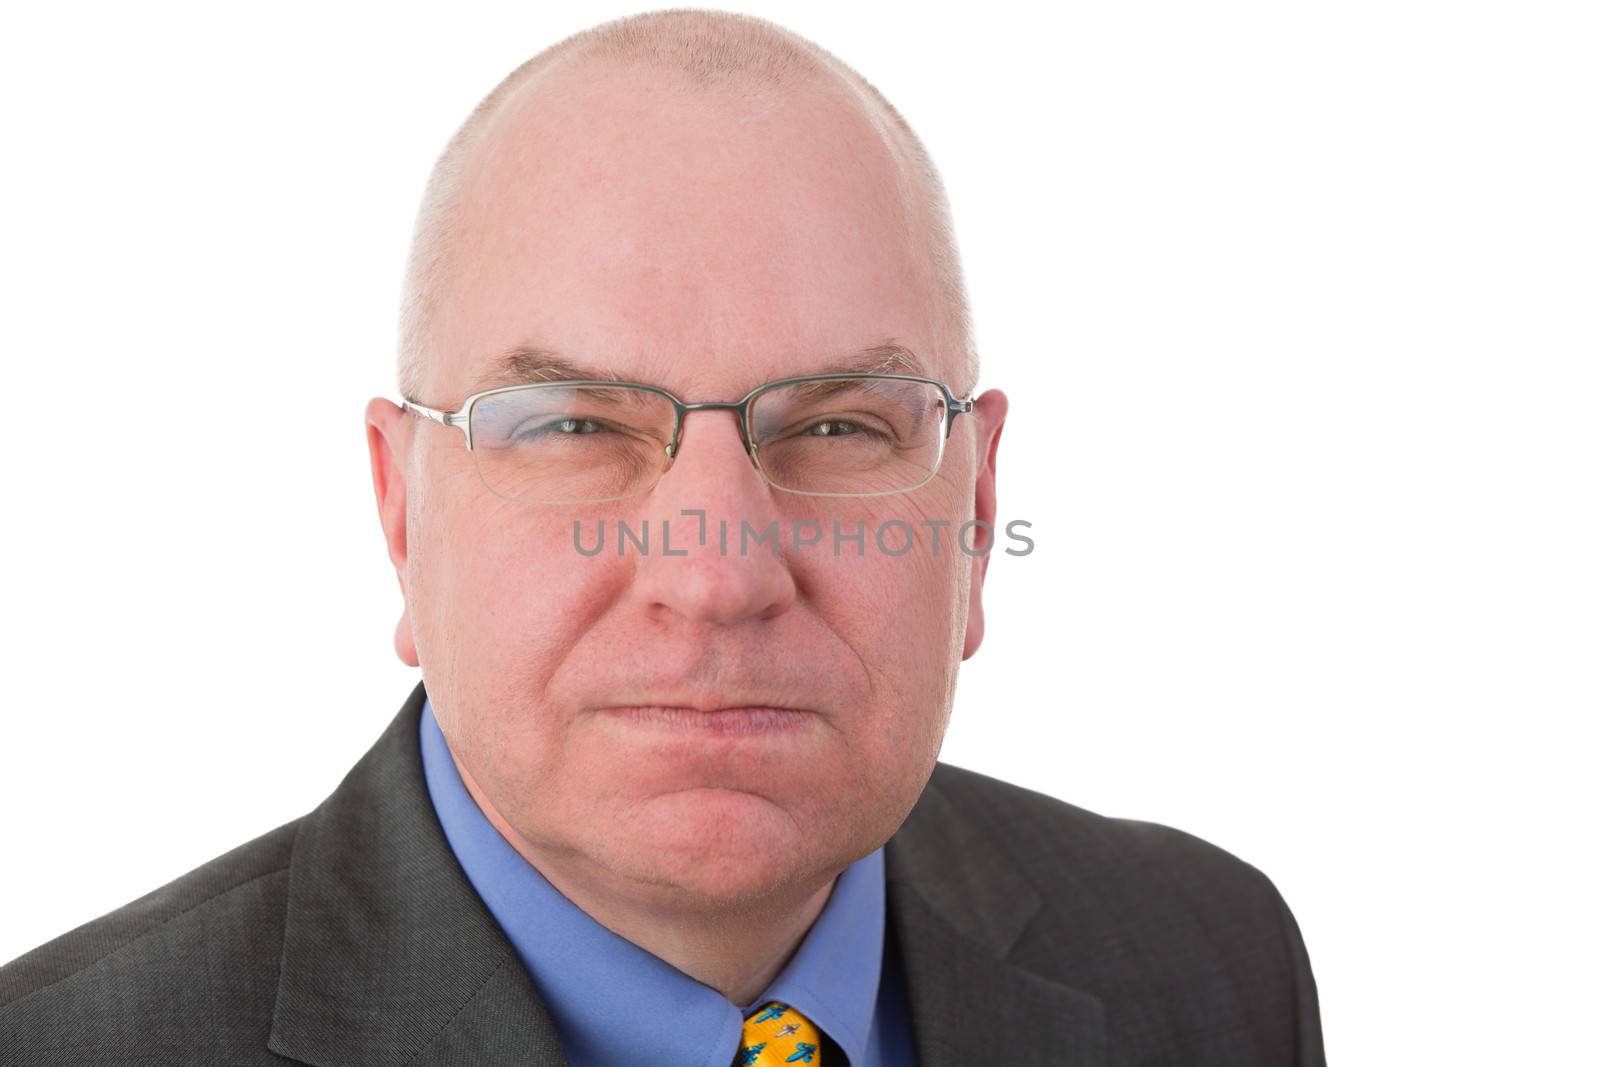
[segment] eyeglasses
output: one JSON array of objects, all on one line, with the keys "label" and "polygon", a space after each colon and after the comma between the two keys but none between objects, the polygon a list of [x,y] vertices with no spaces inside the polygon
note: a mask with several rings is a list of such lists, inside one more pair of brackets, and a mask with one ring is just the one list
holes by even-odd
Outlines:
[{"label": "eyeglasses", "polygon": [[655,487],[678,454],[683,420],[690,410],[734,411],[750,459],[769,485],[784,492],[823,496],[875,496],[911,491],[929,482],[937,472],[955,417],[974,408],[972,398],[957,398],[948,385],[933,379],[899,374],[841,373],[787,378],[764,384],[734,402],[685,403],[665,390],[645,384],[597,380],[537,382],[490,389],[469,395],[456,411],[441,411],[404,398],[401,408],[462,431],[485,486],[497,495],[514,501],[542,504],[610,502],[639,495]]}]

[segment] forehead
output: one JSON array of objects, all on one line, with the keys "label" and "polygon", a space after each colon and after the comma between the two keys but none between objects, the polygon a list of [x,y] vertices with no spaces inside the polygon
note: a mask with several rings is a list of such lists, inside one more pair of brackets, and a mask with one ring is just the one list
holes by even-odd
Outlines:
[{"label": "forehead", "polygon": [[450,389],[481,379],[508,351],[531,347],[556,351],[620,377],[729,396],[769,378],[809,372],[868,346],[893,342],[916,352],[938,374],[930,344],[935,303],[910,192],[908,164],[885,119],[860,105],[848,87],[828,81],[764,92],[695,89],[659,72],[586,63],[546,72],[505,99],[466,154],[437,311],[440,360]]}]

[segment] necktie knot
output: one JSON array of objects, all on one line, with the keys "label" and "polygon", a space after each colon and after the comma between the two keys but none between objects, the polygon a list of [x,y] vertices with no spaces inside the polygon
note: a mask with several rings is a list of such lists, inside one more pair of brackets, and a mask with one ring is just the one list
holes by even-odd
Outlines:
[{"label": "necktie knot", "polygon": [[821,1067],[821,1038],[819,1030],[795,1008],[783,1002],[769,1001],[744,1021],[740,1049],[734,1061],[734,1067],[804,1064],[810,1067]]}]

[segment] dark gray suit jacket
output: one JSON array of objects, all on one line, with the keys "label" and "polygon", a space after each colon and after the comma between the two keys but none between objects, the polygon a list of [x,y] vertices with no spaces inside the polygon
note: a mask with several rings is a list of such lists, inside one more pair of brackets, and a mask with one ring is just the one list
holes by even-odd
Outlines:
[{"label": "dark gray suit jacket", "polygon": [[[418,721],[424,692],[420,684],[380,739],[319,808],[0,968],[0,1062],[6,1065],[187,1064],[441,1065],[565,1065],[556,1033],[521,961],[462,873],[431,809],[420,764]],[[1307,1065],[1324,1063],[1315,988],[1298,927],[1272,885],[1258,870],[1189,835],[1157,825],[1104,818],[996,779],[940,762],[909,818],[885,847],[889,944],[902,961],[916,1052],[923,1067],[980,1065]]]}]

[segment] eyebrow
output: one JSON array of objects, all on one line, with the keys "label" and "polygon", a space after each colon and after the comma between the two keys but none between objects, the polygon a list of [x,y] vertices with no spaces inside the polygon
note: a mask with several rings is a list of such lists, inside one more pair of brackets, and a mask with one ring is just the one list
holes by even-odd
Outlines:
[{"label": "eyebrow", "polygon": [[479,391],[504,385],[520,384],[542,381],[594,380],[621,381],[615,373],[588,367],[564,357],[553,350],[530,346],[519,346],[509,351],[475,379],[472,391]]},{"label": "eyebrow", "polygon": [[[589,366],[568,358],[549,348],[521,345],[507,352],[475,379],[471,391],[476,392],[501,386],[546,381],[570,381],[589,380],[619,382],[624,380],[613,371]],[[866,347],[820,367],[785,377],[798,377],[807,374],[864,373],[907,374],[930,378],[925,363],[910,349],[891,340]]]}]

